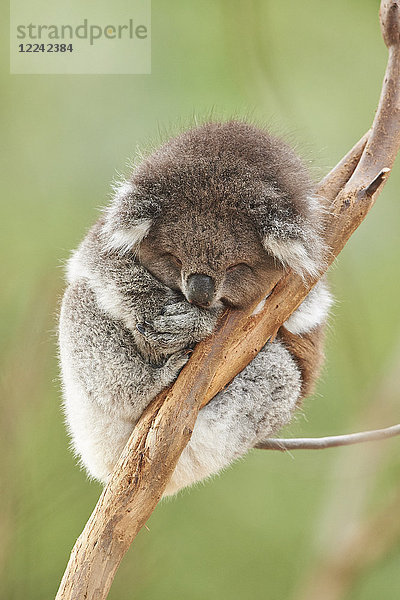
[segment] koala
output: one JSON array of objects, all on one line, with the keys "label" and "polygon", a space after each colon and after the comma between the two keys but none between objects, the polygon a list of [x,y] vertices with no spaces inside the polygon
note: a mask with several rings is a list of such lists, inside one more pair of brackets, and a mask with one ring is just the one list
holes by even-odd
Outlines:
[{"label": "koala", "polygon": [[[172,384],[187,361],[194,345],[211,334],[224,308],[249,308],[262,298],[274,277],[290,268],[305,278],[319,274],[326,252],[324,237],[324,218],[327,208],[313,193],[313,182],[299,158],[284,142],[252,124],[236,121],[204,123],[173,138],[138,164],[129,179],[116,186],[114,198],[69,260],[67,272],[68,285],[62,301],[59,325],[59,347],[66,420],[74,449],[90,476],[106,484],[111,471],[143,411],[158,393]],[[320,280],[278,334],[230,384],[199,412],[191,439],[183,452],[164,494],[168,495],[216,473],[288,423],[301,399],[310,392],[323,359],[323,328],[332,300],[325,281]]]}]

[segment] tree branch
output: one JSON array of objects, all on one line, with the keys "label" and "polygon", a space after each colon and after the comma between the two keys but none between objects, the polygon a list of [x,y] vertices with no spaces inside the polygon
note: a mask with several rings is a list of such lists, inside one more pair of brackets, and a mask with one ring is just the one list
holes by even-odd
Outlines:
[{"label": "tree branch", "polygon": [[[88,522],[74,547],[56,598],[67,600],[73,599],[98,600],[106,598],[119,563],[138,532],[154,510],[172,474],[180,455],[190,438],[199,410],[234,378],[254,357],[304,299],[318,279],[305,282],[292,272],[287,272],[273,287],[262,311],[252,318],[253,307],[246,311],[226,311],[215,333],[208,339],[197,345],[190,360],[171,389],[164,392],[151,403],[135,428]],[[383,186],[393,162],[400,144],[399,97],[400,41],[396,32],[399,27],[399,8],[397,0],[381,4],[384,37],[389,49],[389,61],[380,102],[371,132],[365,145],[363,140],[349,153],[344,164],[340,163],[323,181],[319,190],[329,201],[333,201],[333,212],[327,230],[331,252],[326,266],[331,263],[366,215]]]},{"label": "tree branch", "polygon": [[264,441],[256,446],[257,449],[272,450],[277,450],[283,452],[295,450],[317,450],[342,446],[346,446],[356,444],[386,439],[400,435],[400,423],[393,426],[381,429],[342,435],[313,438],[293,438],[289,439],[271,438]]}]

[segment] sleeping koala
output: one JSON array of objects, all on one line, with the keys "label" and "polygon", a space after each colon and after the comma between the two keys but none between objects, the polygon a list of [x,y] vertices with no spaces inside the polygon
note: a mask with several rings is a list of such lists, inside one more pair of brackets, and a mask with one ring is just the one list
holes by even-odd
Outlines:
[{"label": "sleeping koala", "polygon": [[[325,208],[313,194],[313,185],[302,163],[286,144],[250,124],[234,121],[222,123],[208,123],[190,130],[169,141],[136,167],[130,179],[116,189],[115,197],[68,262],[68,286],[61,306],[59,341],[66,417],[74,449],[91,476],[105,483],[138,420],[150,401],[175,379],[188,359],[188,350],[211,333],[225,306],[236,308],[250,306],[265,293],[272,277],[290,267],[304,277],[317,274],[324,260],[323,219]],[[300,399],[310,391],[322,359],[322,332],[332,298],[321,280],[287,322],[274,342],[267,345],[231,384],[200,411],[191,439],[181,456],[165,494],[173,494],[181,488],[214,474],[289,422]]]}]

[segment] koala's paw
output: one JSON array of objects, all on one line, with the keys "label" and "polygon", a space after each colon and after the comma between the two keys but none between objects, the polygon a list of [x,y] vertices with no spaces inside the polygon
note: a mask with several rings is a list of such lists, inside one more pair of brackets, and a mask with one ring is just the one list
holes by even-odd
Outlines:
[{"label": "koala's paw", "polygon": [[164,382],[164,385],[168,385],[174,381],[178,375],[181,370],[189,360],[191,352],[187,350],[182,350],[172,354],[161,368]]},{"label": "koala's paw", "polygon": [[164,306],[160,314],[153,318],[146,319],[141,323],[137,324],[137,329],[142,336],[148,341],[155,344],[164,350],[177,350],[189,347],[212,332],[217,316],[214,312],[202,310],[195,306],[185,301],[178,301]]}]

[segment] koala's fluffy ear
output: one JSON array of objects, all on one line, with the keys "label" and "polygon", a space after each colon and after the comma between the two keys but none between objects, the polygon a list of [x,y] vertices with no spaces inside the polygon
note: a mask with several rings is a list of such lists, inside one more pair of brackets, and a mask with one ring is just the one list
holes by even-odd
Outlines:
[{"label": "koala's fluffy ear", "polygon": [[305,279],[308,275],[315,278],[320,272],[324,264],[324,255],[323,257],[324,244],[317,234],[313,239],[306,240],[302,239],[285,239],[274,237],[268,233],[264,239],[264,247],[284,265],[292,269]]},{"label": "koala's fluffy ear", "polygon": [[264,233],[263,240],[263,244],[266,250],[274,256],[284,265],[292,269],[305,279],[308,276],[315,277],[320,273],[324,266],[326,259],[326,246],[323,240],[321,223],[309,221],[301,223],[287,223],[285,228],[285,222],[280,221],[279,226],[275,228],[270,228]]},{"label": "koala's fluffy ear", "polygon": [[110,205],[106,209],[104,215],[104,223],[102,227],[102,232],[107,249],[123,254],[132,250],[145,238],[149,231],[153,221],[159,211],[159,207],[138,190],[134,183],[130,181],[124,181],[114,187],[115,194]]},{"label": "koala's fluffy ear", "polygon": [[283,264],[292,269],[304,278],[308,276],[317,276],[323,267],[326,259],[326,248],[323,238],[324,220],[326,210],[322,201],[311,194],[299,199],[295,202],[289,202],[272,188],[267,188],[266,193],[266,199],[260,198],[258,203],[252,207],[252,213],[257,219],[265,249]]}]

